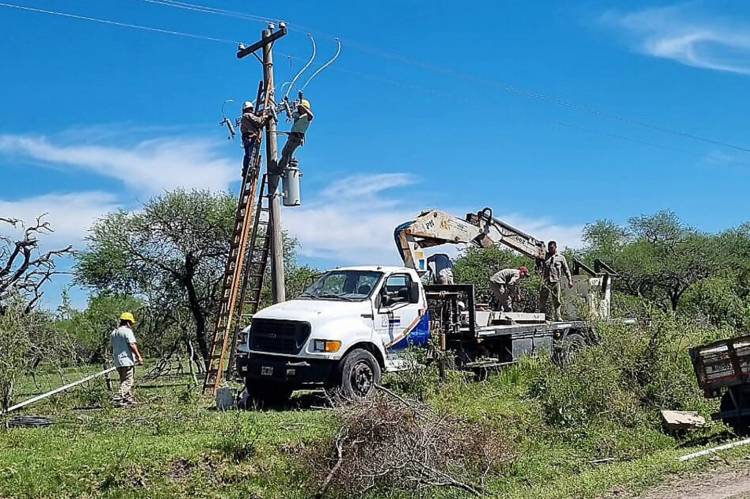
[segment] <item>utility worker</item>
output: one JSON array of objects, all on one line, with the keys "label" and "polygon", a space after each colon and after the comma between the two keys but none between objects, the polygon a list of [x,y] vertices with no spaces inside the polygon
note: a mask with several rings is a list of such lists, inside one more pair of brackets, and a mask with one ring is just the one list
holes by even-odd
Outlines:
[{"label": "utility worker", "polygon": [[309,101],[305,99],[301,99],[292,115],[293,123],[291,130],[288,135],[287,141],[282,151],[281,159],[278,161],[277,174],[283,172],[287,167],[294,153],[298,147],[304,144],[305,134],[311,122],[314,118]]},{"label": "utility worker", "polygon": [[123,312],[120,317],[120,322],[119,327],[112,331],[111,336],[112,353],[114,366],[116,367],[119,375],[120,385],[119,396],[115,398],[119,405],[134,405],[135,401],[132,391],[134,380],[135,363],[143,365],[143,359],[139,351],[134,333],[132,329],[135,323],[134,315],[129,312]]},{"label": "utility worker", "polygon": [[261,132],[266,120],[266,114],[265,112],[260,115],[256,114],[254,109],[254,105],[252,101],[246,101],[243,105],[240,126],[242,141],[245,152],[243,162],[243,178],[247,175],[248,169],[255,155],[255,149],[260,142]]},{"label": "utility worker", "polygon": [[498,308],[505,312],[513,312],[512,301],[520,301],[520,289],[519,285],[521,279],[528,277],[529,273],[527,266],[520,266],[518,269],[508,268],[495,273],[490,279],[490,289],[496,301]]},{"label": "utility worker", "polygon": [[564,273],[567,279],[569,288],[573,287],[572,276],[566,258],[557,252],[557,243],[553,241],[548,242],[548,249],[546,257],[542,264],[543,280],[540,290],[539,301],[540,310],[545,310],[547,306],[547,301],[551,296],[554,313],[554,318],[557,322],[562,320],[561,313],[561,284],[562,274]]}]

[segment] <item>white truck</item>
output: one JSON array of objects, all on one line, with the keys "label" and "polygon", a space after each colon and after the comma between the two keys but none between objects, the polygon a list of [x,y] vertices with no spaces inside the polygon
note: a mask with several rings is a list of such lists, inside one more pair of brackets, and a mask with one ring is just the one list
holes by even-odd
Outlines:
[{"label": "white truck", "polygon": [[[595,340],[594,334],[587,322],[582,320],[547,322],[544,314],[492,311],[486,304],[477,304],[473,284],[423,284],[421,278],[427,269],[413,247],[404,258],[409,267],[361,266],[339,268],[326,272],[301,295],[292,300],[267,307],[254,315],[250,326],[240,333],[236,363],[238,372],[245,380],[248,393],[259,403],[280,402],[288,398],[293,390],[316,387],[338,387],[346,397],[363,397],[368,395],[384,371],[397,370],[403,363],[400,354],[408,347],[426,346],[432,336],[437,347],[449,353],[455,367],[480,371],[516,362],[523,355],[540,353],[555,354],[563,358],[571,351]],[[594,270],[577,263],[574,267],[574,286],[565,299],[570,303],[577,301],[597,317],[608,316],[612,271],[602,263]],[[419,244],[411,235],[403,237],[403,231],[419,222],[419,218],[412,223],[399,226],[396,232],[396,242]],[[487,242],[488,232],[485,227],[473,240]],[[457,238],[449,234],[447,242],[457,242]],[[429,246],[435,245],[439,240],[430,237]],[[436,219],[435,212],[427,212],[430,219]],[[446,222],[438,225],[446,229]]]}]

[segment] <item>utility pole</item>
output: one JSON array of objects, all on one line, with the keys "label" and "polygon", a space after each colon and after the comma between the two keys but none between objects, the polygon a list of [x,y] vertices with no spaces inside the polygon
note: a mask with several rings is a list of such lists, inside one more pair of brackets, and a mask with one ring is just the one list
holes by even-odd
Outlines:
[{"label": "utility pole", "polygon": [[[285,288],[281,215],[281,195],[279,191],[280,175],[275,173],[278,155],[277,132],[277,125],[275,112],[266,125],[266,159],[268,179],[268,194],[270,198],[270,223],[268,228],[271,239],[271,265],[273,302],[277,303],[285,301]],[[262,31],[262,39],[249,47],[240,47],[237,54],[238,59],[247,56],[262,48],[262,57],[264,76],[264,84],[266,95],[265,102],[272,106],[274,102],[275,92],[272,49],[274,41],[288,34],[285,24],[281,23],[278,31],[274,31],[274,24],[269,24],[268,28]]]},{"label": "utility pole", "polygon": [[[281,224],[281,202],[279,189],[280,175],[270,173],[275,170],[278,158],[277,131],[277,123],[274,115],[266,124],[266,139],[268,183],[268,194],[270,198],[270,224],[268,228],[271,232],[271,265],[273,302],[277,303],[285,301],[285,288],[283,250],[283,242]],[[275,90],[273,64],[272,43],[267,41],[263,47],[263,58],[265,89],[267,94],[266,101],[270,103],[275,102]],[[269,25],[269,29],[263,30],[263,40],[270,38],[272,33],[272,29]]]}]

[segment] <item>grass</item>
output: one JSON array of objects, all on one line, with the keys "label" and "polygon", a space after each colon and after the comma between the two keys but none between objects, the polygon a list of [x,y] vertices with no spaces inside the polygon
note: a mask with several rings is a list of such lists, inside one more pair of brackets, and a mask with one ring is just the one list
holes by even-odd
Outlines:
[{"label": "grass", "polygon": [[[26,413],[51,416],[56,422],[52,427],[0,429],[0,497],[267,497],[310,498],[317,485],[311,481],[308,450],[331,440],[338,427],[333,411],[311,409],[304,396],[297,400],[306,408],[277,411],[218,412],[210,408],[211,401],[196,395],[198,388],[187,388],[188,376],[146,382],[137,375],[136,392],[141,404],[131,409],[113,408],[102,384],[87,384],[83,389],[33,405]],[[681,463],[675,458],[731,437],[722,424],[713,424],[709,429],[681,439],[666,435],[659,429],[653,400],[663,400],[664,380],[677,380],[684,393],[673,402],[705,413],[715,409],[715,402],[697,399],[685,381],[683,360],[678,357],[674,367],[657,363],[648,367],[655,374],[640,386],[630,379],[628,345],[613,350],[627,367],[614,376],[615,361],[588,358],[607,354],[606,350],[593,349],[583,358],[586,378],[565,378],[579,375],[575,365],[565,374],[542,359],[528,359],[482,382],[467,381],[460,373],[451,373],[448,380],[438,384],[426,369],[422,380],[417,375],[398,386],[407,391],[416,382],[418,395],[436,410],[490,426],[507,434],[515,446],[515,460],[499,474],[487,477],[487,491],[494,496],[521,497],[595,497],[618,491],[639,492],[676,473],[689,472],[712,464],[708,457]],[[730,463],[739,463],[750,455],[750,445],[721,453]],[[452,489],[426,490],[424,496],[457,497],[461,494]],[[602,402],[602,388],[596,383],[617,384]],[[390,497],[403,497],[407,495],[386,491]],[[381,497],[384,491],[373,491],[370,497]],[[565,426],[568,420],[576,420],[575,426]],[[661,377],[661,371],[675,374]]]}]

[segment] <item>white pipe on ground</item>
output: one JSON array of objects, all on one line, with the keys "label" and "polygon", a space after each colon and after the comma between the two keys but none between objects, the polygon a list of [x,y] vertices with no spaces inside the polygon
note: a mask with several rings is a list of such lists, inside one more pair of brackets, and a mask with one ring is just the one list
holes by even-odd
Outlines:
[{"label": "white pipe on ground", "polygon": [[712,448],[700,451],[679,457],[678,460],[681,462],[687,461],[696,458],[716,453],[716,452],[740,446],[750,444],[750,438],[722,445]]},{"label": "white pipe on ground", "polygon": [[37,396],[10,407],[5,411],[0,413],[0,415],[4,415],[21,408],[29,405],[45,398],[73,387],[95,378],[106,374],[115,370],[117,367],[111,367],[100,372],[89,376],[82,379],[57,388],[49,392]]}]

